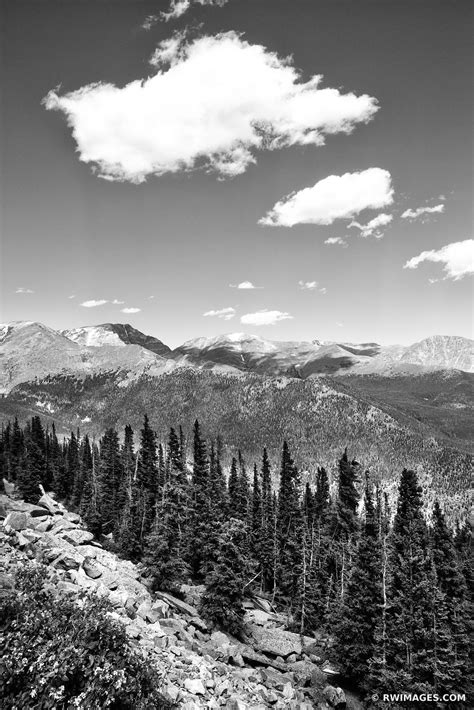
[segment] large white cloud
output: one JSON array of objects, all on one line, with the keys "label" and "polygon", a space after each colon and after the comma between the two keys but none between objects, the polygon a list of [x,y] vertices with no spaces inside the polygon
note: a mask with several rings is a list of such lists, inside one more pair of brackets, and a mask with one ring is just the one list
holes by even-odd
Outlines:
[{"label": "large white cloud", "polygon": [[401,218],[406,219],[414,220],[421,216],[424,216],[430,214],[443,213],[445,209],[444,204],[439,204],[432,207],[420,207],[414,210],[410,208],[406,210],[401,214]]},{"label": "large white cloud", "polygon": [[393,203],[393,192],[390,173],[386,170],[374,167],[360,172],[331,175],[317,182],[314,186],[306,188],[291,194],[278,202],[268,214],[259,221],[261,225],[290,227],[303,223],[310,224],[331,225],[336,219],[350,218],[367,208],[376,209]]},{"label": "large white cloud", "polygon": [[260,325],[273,325],[282,320],[293,319],[293,316],[286,312],[282,312],[277,310],[263,310],[243,315],[240,319],[242,324],[253,325],[259,326]]},{"label": "large white cloud", "polygon": [[393,216],[385,213],[381,213],[364,225],[356,221],[352,221],[347,227],[357,227],[360,231],[360,236],[365,237],[374,236],[377,238],[383,238],[383,233],[380,228],[387,226],[393,220]]},{"label": "large white cloud", "polygon": [[220,177],[233,176],[245,172],[249,165],[256,161],[255,152],[261,149],[271,150],[294,145],[323,145],[327,134],[350,133],[358,123],[367,123],[378,109],[377,100],[367,95],[343,94],[338,89],[320,88],[322,76],[314,76],[304,83],[290,59],[279,57],[262,46],[249,44],[233,31],[215,36],[206,36],[187,42],[181,32],[159,45],[151,59],[157,70],[151,77],[131,82],[122,88],[99,82],[62,95],[51,90],[44,100],[45,108],[63,112],[72,130],[80,159],[92,165],[99,175],[106,179],[140,183],[150,175],[159,175],[198,168],[216,172]]},{"label": "large white cloud", "polygon": [[403,268],[416,269],[423,262],[429,261],[442,263],[445,274],[445,279],[451,279],[458,280],[466,276],[474,273],[474,239],[466,240],[449,244],[437,250],[424,251],[406,262]]}]

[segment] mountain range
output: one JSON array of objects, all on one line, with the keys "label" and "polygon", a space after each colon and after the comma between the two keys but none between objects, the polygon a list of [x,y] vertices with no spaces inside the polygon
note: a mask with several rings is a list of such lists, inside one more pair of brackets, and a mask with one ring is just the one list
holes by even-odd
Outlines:
[{"label": "mountain range", "polygon": [[93,375],[103,372],[127,372],[131,377],[146,374],[157,376],[180,367],[239,373],[252,373],[269,376],[288,376],[302,378],[325,375],[353,375],[404,376],[444,370],[474,371],[474,340],[452,336],[434,336],[409,346],[382,346],[376,343],[355,344],[318,341],[304,342],[277,342],[242,333],[233,333],[210,338],[199,338],[191,340],[173,350],[156,337],[146,335],[127,324],[107,324],[57,331],[39,323],[23,321],[0,325],[0,391],[7,392],[17,384],[50,375],[61,374]]},{"label": "mountain range", "polygon": [[109,324],[57,331],[39,323],[24,321],[0,325],[0,422],[17,416],[23,423],[36,414],[55,423],[59,433],[66,434],[77,427],[97,438],[109,426],[121,428],[128,422],[139,432],[145,411],[159,434],[165,438],[168,427],[182,425],[188,434],[197,416],[208,437],[223,437],[227,459],[240,448],[249,461],[257,460],[266,445],[276,468],[282,441],[287,438],[298,464],[311,477],[319,464],[331,471],[345,446],[368,468],[392,483],[405,465],[416,468],[429,496],[439,495],[454,509],[464,509],[472,465],[474,400],[473,340],[437,335],[410,346],[382,346],[376,343],[276,342],[240,333],[192,340],[173,350],[159,340],[124,324]]}]

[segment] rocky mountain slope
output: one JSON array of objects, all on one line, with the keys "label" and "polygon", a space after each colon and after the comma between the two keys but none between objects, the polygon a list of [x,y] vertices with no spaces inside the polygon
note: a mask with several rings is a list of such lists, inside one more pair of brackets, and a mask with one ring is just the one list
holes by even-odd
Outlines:
[{"label": "rocky mountain slope", "polygon": [[128,374],[132,377],[145,372],[157,375],[173,367],[174,363],[138,344],[129,344],[123,347],[117,347],[104,339],[104,344],[93,346],[83,345],[40,323],[23,321],[0,326],[0,392],[7,392],[18,383],[56,375],[60,373],[84,376],[107,372]]},{"label": "rocky mountain slope", "polygon": [[183,585],[181,599],[162,592],[151,593],[149,581],[140,567],[118,558],[83,528],[79,515],[69,512],[49,495],[45,493],[35,506],[17,498],[13,484],[5,482],[6,494],[0,496],[0,518],[4,519],[0,530],[1,570],[1,591],[14,587],[13,569],[29,559],[48,566],[50,578],[57,594],[69,595],[80,604],[81,594],[96,594],[106,598],[110,605],[109,615],[124,627],[131,643],[139,649],[146,663],[156,664],[162,676],[162,693],[179,707],[188,710],[225,708],[229,710],[264,710],[269,707],[282,710],[310,710],[315,707],[324,710],[346,707],[356,710],[363,707],[355,698],[346,695],[337,685],[337,670],[327,661],[331,638],[323,634],[303,637],[285,630],[284,620],[265,598],[249,598],[246,603],[245,637],[239,640],[210,627],[198,614],[197,605],[203,588]]},{"label": "rocky mountain slope", "polygon": [[156,354],[166,358],[170,356],[172,352],[170,348],[157,338],[142,333],[128,324],[117,324],[107,323],[95,326],[89,326],[73,329],[59,331],[62,335],[82,346],[91,347],[100,347],[105,345],[122,347],[126,345],[138,345]]}]

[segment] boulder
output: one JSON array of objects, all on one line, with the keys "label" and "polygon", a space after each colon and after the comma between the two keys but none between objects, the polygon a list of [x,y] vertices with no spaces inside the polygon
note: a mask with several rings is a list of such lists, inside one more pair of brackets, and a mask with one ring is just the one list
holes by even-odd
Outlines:
[{"label": "boulder", "polygon": [[36,524],[34,529],[41,533],[46,532],[51,528],[52,523],[50,517],[49,519],[39,522]]},{"label": "boulder", "polygon": [[109,600],[111,604],[114,608],[125,608],[128,599],[128,595],[126,591],[115,590],[110,592],[109,596]]},{"label": "boulder", "polygon": [[29,544],[30,546],[30,541],[19,531],[15,531],[15,535],[16,539],[18,545],[21,550],[25,549]]},{"label": "boulder", "polygon": [[252,609],[247,611],[244,617],[244,624],[249,625],[253,624],[258,626],[267,627],[276,627],[276,622],[275,617],[272,613],[266,612],[260,609]]},{"label": "boulder", "polygon": [[184,629],[184,623],[181,619],[169,618],[167,619],[161,619],[160,624],[161,628],[166,632],[173,634],[177,634]]},{"label": "boulder", "polygon": [[191,679],[187,678],[184,682],[184,686],[188,692],[194,695],[205,695],[206,692],[203,683],[200,679]]},{"label": "boulder", "polygon": [[154,601],[152,605],[152,609],[158,616],[158,618],[163,619],[167,618],[169,613],[169,604],[163,600],[159,599]]},{"label": "boulder", "polygon": [[102,572],[97,565],[93,563],[92,558],[86,557],[84,561],[83,566],[84,571],[89,578],[94,579],[101,578]]},{"label": "boulder", "polygon": [[250,710],[250,706],[248,705],[236,696],[232,696],[227,700],[226,707],[225,705],[226,710]]},{"label": "boulder", "polygon": [[81,523],[81,519],[79,514],[67,511],[64,515],[65,519],[72,523],[76,524],[80,524]]},{"label": "boulder", "polygon": [[3,525],[6,527],[8,525],[12,530],[21,531],[27,527],[27,521],[28,517],[25,512],[15,511],[10,511],[4,521]]},{"label": "boulder", "polygon": [[[284,658],[292,654],[301,655],[305,638],[297,634],[280,629],[271,629],[256,626],[252,628],[252,644],[256,650],[276,656],[280,656]],[[312,641],[308,637],[307,641]]]},{"label": "boulder", "polygon": [[343,690],[339,687],[334,687],[329,685],[324,688],[323,693],[324,696],[330,705],[338,710],[344,710],[346,707],[346,698]]},{"label": "boulder", "polygon": [[156,597],[165,601],[182,613],[191,616],[199,616],[196,608],[185,602],[177,598],[172,595],[165,592],[160,591],[156,593]]},{"label": "boulder", "polygon": [[266,686],[270,688],[274,688],[278,690],[282,691],[285,685],[288,681],[288,677],[285,675],[271,668],[267,668],[260,671],[262,678]]},{"label": "boulder", "polygon": [[199,607],[202,597],[205,591],[205,585],[193,585],[181,584],[180,591],[184,598],[185,602],[194,607]]},{"label": "boulder", "polygon": [[71,544],[76,546],[88,543],[93,539],[93,534],[85,530],[75,528],[62,531],[61,535],[65,540]]},{"label": "boulder", "polygon": [[312,687],[321,689],[327,686],[327,677],[325,673],[318,667],[314,666],[313,670],[311,674],[311,685]]},{"label": "boulder", "polygon": [[45,508],[52,514],[63,514],[64,510],[51,496],[44,492],[38,502],[39,505]]},{"label": "boulder", "polygon": [[159,618],[161,618],[157,612],[153,610],[151,603],[149,600],[142,602],[139,606],[137,610],[137,615],[146,621],[153,623],[157,622]]},{"label": "boulder", "polygon": [[320,670],[312,662],[301,660],[294,662],[288,664],[288,669],[293,673],[296,683],[300,686],[308,686],[312,684],[313,673],[319,673],[324,676]]}]

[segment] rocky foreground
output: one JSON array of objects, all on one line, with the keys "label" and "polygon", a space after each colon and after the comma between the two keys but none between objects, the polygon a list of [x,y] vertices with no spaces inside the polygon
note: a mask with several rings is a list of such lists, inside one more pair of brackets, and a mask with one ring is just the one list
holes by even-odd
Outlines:
[{"label": "rocky foreground", "polygon": [[156,664],[162,677],[162,691],[177,707],[192,710],[200,708],[226,708],[230,710],[263,710],[267,708],[301,710],[362,707],[328,680],[336,678],[335,669],[325,662],[329,639],[322,634],[316,638],[305,637],[285,630],[283,617],[275,612],[268,600],[256,597],[248,600],[245,621],[246,643],[212,628],[198,615],[197,608],[204,587],[183,585],[181,600],[164,592],[150,592],[150,580],[143,576],[140,566],[119,558],[105,548],[83,526],[79,516],[68,511],[46,492],[35,506],[17,498],[13,485],[4,480],[6,495],[0,495],[0,517],[4,521],[0,532],[1,586],[8,589],[14,582],[10,572],[19,561],[30,559],[47,565],[58,594],[77,595],[79,601],[81,592],[97,594],[108,598],[111,606],[110,616],[125,626],[131,644],[139,648],[146,662]]}]

